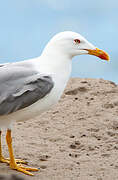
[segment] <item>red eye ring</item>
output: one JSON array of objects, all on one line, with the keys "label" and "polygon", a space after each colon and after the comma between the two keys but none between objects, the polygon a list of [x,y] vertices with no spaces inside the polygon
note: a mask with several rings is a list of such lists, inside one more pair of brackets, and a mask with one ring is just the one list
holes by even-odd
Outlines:
[{"label": "red eye ring", "polygon": [[74,42],[79,44],[81,41],[79,39],[75,39]]}]

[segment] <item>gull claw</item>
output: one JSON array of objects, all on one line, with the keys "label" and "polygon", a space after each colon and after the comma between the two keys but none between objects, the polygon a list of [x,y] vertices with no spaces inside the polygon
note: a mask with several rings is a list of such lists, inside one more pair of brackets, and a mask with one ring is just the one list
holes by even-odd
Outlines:
[{"label": "gull claw", "polygon": [[20,164],[16,164],[14,165],[10,165],[11,168],[24,173],[25,174],[32,176],[34,175],[30,172],[28,171],[39,171],[39,169],[38,168],[26,167],[25,167]]},{"label": "gull claw", "polygon": [[[4,158],[3,156],[1,157],[0,158],[0,162],[10,164],[10,159],[8,158]],[[15,159],[16,163],[28,164],[28,162],[21,159]]]}]

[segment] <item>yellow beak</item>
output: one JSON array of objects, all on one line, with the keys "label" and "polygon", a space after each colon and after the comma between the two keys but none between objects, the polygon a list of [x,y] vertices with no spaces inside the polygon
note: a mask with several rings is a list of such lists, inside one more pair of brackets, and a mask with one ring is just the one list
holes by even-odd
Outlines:
[{"label": "yellow beak", "polygon": [[104,60],[105,60],[109,61],[110,59],[108,54],[104,51],[97,48],[93,50],[89,49],[85,49],[88,51],[88,54],[96,56]]}]

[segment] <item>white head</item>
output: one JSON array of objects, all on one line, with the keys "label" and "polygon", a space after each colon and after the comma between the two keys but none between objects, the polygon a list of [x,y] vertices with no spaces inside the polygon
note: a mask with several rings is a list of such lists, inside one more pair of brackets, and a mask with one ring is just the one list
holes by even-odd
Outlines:
[{"label": "white head", "polygon": [[85,54],[89,54],[97,56],[101,58],[102,59],[109,60],[109,57],[107,53],[97,48],[86,40],[86,39],[79,34],[74,32],[68,31],[66,31],[64,32],[59,33],[52,38],[49,42],[44,50],[44,51],[49,53],[50,51],[51,53],[53,52],[58,55],[60,52],[62,55],[69,56],[69,58],[71,58],[77,55]]}]

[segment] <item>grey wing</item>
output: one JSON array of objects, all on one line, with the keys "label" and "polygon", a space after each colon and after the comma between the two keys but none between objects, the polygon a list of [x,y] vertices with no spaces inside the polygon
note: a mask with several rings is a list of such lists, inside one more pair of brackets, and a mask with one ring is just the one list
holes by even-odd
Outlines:
[{"label": "grey wing", "polygon": [[[21,67],[17,68],[12,67],[12,69],[9,69],[7,66],[7,70],[6,67],[4,70],[0,71],[0,115],[5,115],[11,113],[29,106],[45,96],[50,92],[54,85],[53,81],[51,77],[47,75],[42,75],[35,71],[33,71],[25,69],[27,71],[23,71]],[[4,72],[5,70],[6,69],[6,73]],[[16,69],[16,73],[15,71]],[[21,74],[20,72],[21,70]]]}]

